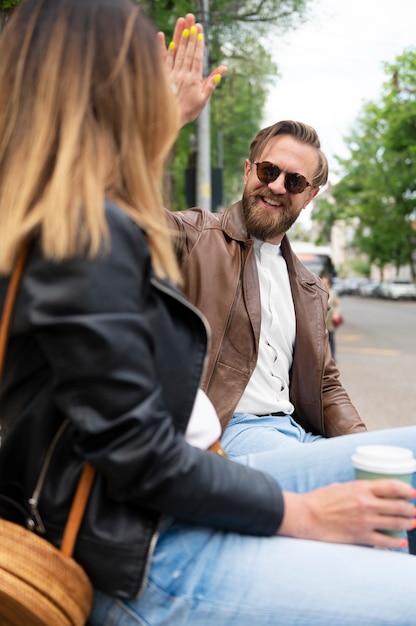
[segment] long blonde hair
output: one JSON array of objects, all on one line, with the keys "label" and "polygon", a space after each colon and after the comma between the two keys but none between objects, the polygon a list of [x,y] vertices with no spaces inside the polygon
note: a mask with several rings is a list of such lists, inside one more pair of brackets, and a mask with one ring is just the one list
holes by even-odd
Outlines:
[{"label": "long blonde hair", "polygon": [[22,240],[34,234],[39,235],[44,256],[55,261],[87,252],[91,256],[96,255],[108,238],[104,209],[104,197],[112,198],[146,231],[154,269],[158,275],[179,282],[179,274],[166,223],[160,189],[164,163],[178,132],[179,124],[177,105],[165,70],[154,27],[138,7],[129,0],[25,0],[12,16],[0,38],[0,272],[9,273]]}]

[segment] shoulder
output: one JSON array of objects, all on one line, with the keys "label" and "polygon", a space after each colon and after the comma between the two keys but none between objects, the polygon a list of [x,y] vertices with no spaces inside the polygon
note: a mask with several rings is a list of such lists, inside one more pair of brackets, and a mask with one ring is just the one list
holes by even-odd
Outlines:
[{"label": "shoulder", "polygon": [[196,246],[201,254],[204,243],[209,241],[210,250],[212,251],[212,245],[224,238],[221,222],[222,221],[221,214],[213,214],[201,208],[193,208],[185,211],[171,212],[167,210],[167,216],[168,224],[173,231],[173,240],[178,258],[182,263]]},{"label": "shoulder", "polygon": [[203,230],[207,228],[220,228],[222,220],[222,213],[212,213],[200,207],[196,207],[182,211],[178,211],[174,212],[166,210],[168,220],[172,225],[176,225],[176,227],[181,229],[194,228],[198,230]]},{"label": "shoulder", "polygon": [[220,232],[228,238],[239,241],[245,241],[249,238],[245,224],[243,215],[241,202],[237,202],[221,212],[217,213],[213,213],[199,207],[195,207],[184,211],[172,212],[168,211],[168,220],[174,228],[187,234],[193,231],[200,233],[208,231]]},{"label": "shoulder", "polygon": [[105,216],[107,221],[110,238],[110,256],[116,255],[119,259],[128,258],[142,261],[147,258],[150,260],[150,253],[145,232],[123,209],[114,202],[110,200],[106,200],[105,205]]},{"label": "shoulder", "polygon": [[132,239],[146,243],[146,236],[144,230],[118,205],[113,201],[106,199],[105,204],[105,215],[112,237],[115,236],[125,237],[127,239]]}]

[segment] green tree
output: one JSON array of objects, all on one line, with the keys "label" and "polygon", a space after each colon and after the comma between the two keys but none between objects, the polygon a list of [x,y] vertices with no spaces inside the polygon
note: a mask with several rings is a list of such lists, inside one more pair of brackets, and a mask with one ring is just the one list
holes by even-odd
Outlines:
[{"label": "green tree", "polygon": [[19,4],[20,0],[0,0],[0,11],[5,13],[9,12],[13,9]]},{"label": "green tree", "polygon": [[345,139],[349,152],[349,157],[338,160],[343,177],[333,190],[334,203],[319,202],[312,219],[323,220],[327,225],[333,223],[337,218],[356,223],[355,244],[359,250],[367,254],[370,262],[374,263],[382,270],[387,263],[392,263],[398,268],[404,265],[410,265],[413,276],[416,280],[415,254],[416,239],[416,88],[416,50],[408,50],[398,56],[394,64],[386,63],[384,67],[386,78],[379,101],[366,103],[349,135]]}]

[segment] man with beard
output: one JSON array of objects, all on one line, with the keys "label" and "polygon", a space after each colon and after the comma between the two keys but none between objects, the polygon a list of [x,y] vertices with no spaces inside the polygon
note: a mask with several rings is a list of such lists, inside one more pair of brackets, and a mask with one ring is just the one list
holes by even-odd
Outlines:
[{"label": "man with beard", "polygon": [[328,293],[320,279],[303,265],[292,251],[286,232],[327,181],[328,165],[316,131],[303,123],[285,120],[261,130],[252,141],[244,172],[243,199],[217,215],[198,208],[168,214],[170,221],[180,235],[177,239],[177,252],[184,280],[183,288],[187,296],[207,317],[212,333],[210,354],[202,385],[216,408],[224,431],[222,442],[230,456],[239,456],[287,445],[288,441],[307,442],[322,438],[365,431],[365,427],[339,380],[339,373],[330,353],[326,323]]}]

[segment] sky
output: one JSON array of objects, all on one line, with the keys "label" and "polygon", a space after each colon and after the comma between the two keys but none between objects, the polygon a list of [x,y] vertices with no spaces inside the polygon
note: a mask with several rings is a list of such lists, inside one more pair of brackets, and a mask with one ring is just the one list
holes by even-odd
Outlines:
[{"label": "sky", "polygon": [[264,126],[283,119],[293,119],[305,122],[315,127],[321,139],[322,148],[329,160],[333,182],[336,182],[336,163],[333,155],[348,156],[342,137],[348,133],[365,102],[378,100],[386,76],[383,71],[383,62],[392,62],[407,48],[416,48],[416,0],[312,0],[309,10],[309,17],[306,23],[295,30],[271,40],[273,59],[278,65],[280,76],[275,80],[268,97]]}]

